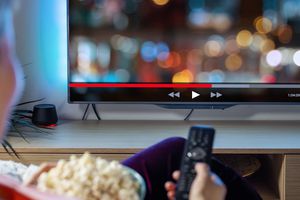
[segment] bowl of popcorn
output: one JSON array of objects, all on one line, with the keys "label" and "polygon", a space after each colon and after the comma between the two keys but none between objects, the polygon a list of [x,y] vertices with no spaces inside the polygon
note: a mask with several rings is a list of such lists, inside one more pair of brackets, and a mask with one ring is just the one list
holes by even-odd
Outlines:
[{"label": "bowl of popcorn", "polygon": [[68,161],[64,160],[60,160],[55,167],[46,172],[42,173],[37,179],[37,186],[38,190],[68,197],[76,198],[82,200],[140,200],[144,199],[146,192],[146,187],[143,178],[135,171],[122,165],[116,161],[111,162],[98,157],[93,157],[90,153],[86,153],[80,157],[72,156]]}]

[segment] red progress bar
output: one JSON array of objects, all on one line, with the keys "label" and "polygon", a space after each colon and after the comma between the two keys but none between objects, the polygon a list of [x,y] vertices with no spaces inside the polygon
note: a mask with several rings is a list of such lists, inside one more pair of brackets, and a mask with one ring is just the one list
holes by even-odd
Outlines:
[{"label": "red progress bar", "polygon": [[212,84],[151,84],[143,83],[145,84],[118,83],[105,83],[101,84],[95,83],[71,83],[70,82],[69,87],[74,88],[209,88],[207,89],[212,88]]}]

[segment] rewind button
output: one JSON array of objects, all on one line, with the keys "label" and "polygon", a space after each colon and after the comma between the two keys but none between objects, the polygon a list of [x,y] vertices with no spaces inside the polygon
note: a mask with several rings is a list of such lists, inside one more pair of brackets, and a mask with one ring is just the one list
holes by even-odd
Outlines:
[{"label": "rewind button", "polygon": [[172,97],[170,98],[176,98],[174,97],[179,98],[181,97],[181,93],[179,92],[171,92],[173,93],[169,93],[168,96]]}]

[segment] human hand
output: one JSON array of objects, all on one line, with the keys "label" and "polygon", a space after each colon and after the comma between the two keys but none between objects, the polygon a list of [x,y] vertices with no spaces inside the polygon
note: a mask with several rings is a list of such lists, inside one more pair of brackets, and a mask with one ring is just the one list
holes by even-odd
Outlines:
[{"label": "human hand", "polygon": [[19,200],[41,200],[39,199],[46,200],[78,200],[78,199],[59,196],[57,195],[38,191],[35,187],[31,186],[26,186],[22,185],[18,182],[11,178],[7,176],[1,176],[0,174],[0,199]]},{"label": "human hand", "polygon": [[191,189],[189,199],[192,200],[224,200],[226,195],[226,188],[224,184],[220,178],[215,174],[211,173],[208,165],[204,164],[197,164],[195,168],[197,175],[191,187]]},{"label": "human hand", "polygon": [[[169,181],[165,183],[165,188],[167,192],[167,197],[168,195],[169,200],[173,200],[175,199],[176,185],[174,182]],[[178,181],[180,176],[180,171],[176,171],[174,172],[173,172],[172,176],[174,180]]]},{"label": "human hand", "polygon": [[[226,195],[226,188],[224,184],[217,175],[211,173],[209,167],[205,164],[196,164],[195,168],[197,175],[191,187],[190,195],[189,199],[192,200],[224,200]],[[175,198],[176,184],[172,182],[166,182],[165,187],[169,200],[174,200]],[[180,175],[180,171],[176,171],[172,174],[175,181],[179,180]]]},{"label": "human hand", "polygon": [[31,177],[29,177],[26,181],[25,179],[23,183],[25,186],[36,185],[37,183],[37,181],[40,175],[45,172],[49,172],[52,168],[56,167],[56,163],[45,163],[41,164],[38,170],[34,173],[33,173]]}]

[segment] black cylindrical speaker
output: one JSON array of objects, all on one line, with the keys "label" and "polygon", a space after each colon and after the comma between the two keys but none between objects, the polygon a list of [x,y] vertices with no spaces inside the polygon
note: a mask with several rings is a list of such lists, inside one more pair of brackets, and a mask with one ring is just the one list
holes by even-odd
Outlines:
[{"label": "black cylindrical speaker", "polygon": [[58,122],[58,118],[55,105],[47,104],[42,104],[34,106],[34,107],[32,119],[33,124],[37,125],[38,126],[56,126],[57,122]]}]

